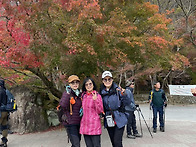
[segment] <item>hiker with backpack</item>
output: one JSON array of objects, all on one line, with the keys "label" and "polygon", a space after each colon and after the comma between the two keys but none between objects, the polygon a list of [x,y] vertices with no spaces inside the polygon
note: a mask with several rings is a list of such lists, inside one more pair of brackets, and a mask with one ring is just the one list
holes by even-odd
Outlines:
[{"label": "hiker with backpack", "polygon": [[167,101],[164,90],[160,88],[160,82],[154,82],[154,89],[150,91],[149,97],[149,101],[151,108],[152,106],[153,112],[153,132],[156,133],[157,131],[157,113],[159,113],[160,130],[162,132],[166,131],[165,130],[163,114],[164,116],[164,108],[162,107],[167,107]]},{"label": "hiker with backpack", "polygon": [[[7,143],[8,139],[7,138],[8,134],[8,130],[7,126],[8,122],[8,115],[9,113],[4,109],[0,109],[0,123],[2,132],[2,136],[0,146],[3,147],[7,147]],[[1,105],[5,105],[7,104],[7,100],[6,89],[4,84],[4,80],[0,80],[0,105],[3,106]]]},{"label": "hiker with backpack", "polygon": [[80,124],[81,118],[79,112],[81,108],[82,104],[81,95],[79,89],[80,80],[78,76],[74,75],[70,75],[68,79],[69,86],[66,86],[66,89],[63,94],[60,100],[60,103],[59,103],[63,110],[64,116],[63,114],[62,122],[67,131],[68,136],[72,145],[72,147],[80,147],[80,144],[81,136],[79,132],[80,128]]},{"label": "hiker with backpack", "polygon": [[128,121],[125,111],[124,107],[127,105],[129,105],[131,102],[129,98],[124,94],[124,90],[117,86],[117,84],[113,82],[113,77],[110,71],[104,71],[102,75],[102,84],[100,89],[100,93],[102,97],[104,109],[105,116],[104,119],[104,126],[107,130],[113,147],[122,147],[122,139],[124,131],[125,125],[126,125]]},{"label": "hiker with backpack", "polygon": [[102,98],[100,94],[96,91],[96,86],[94,80],[90,78],[86,78],[84,81],[82,88],[83,93],[82,94],[82,104],[83,114],[80,125],[80,134],[83,134],[86,146],[87,147],[101,147],[101,139],[102,129],[100,115],[103,111],[103,107]]}]

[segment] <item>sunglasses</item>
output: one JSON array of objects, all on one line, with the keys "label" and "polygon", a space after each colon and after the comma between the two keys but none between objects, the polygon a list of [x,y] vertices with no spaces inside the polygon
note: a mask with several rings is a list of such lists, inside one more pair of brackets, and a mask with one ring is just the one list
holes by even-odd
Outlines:
[{"label": "sunglasses", "polygon": [[72,81],[70,84],[74,85],[75,84],[79,84],[79,81]]},{"label": "sunglasses", "polygon": [[109,79],[103,79],[104,82],[110,82],[114,79],[111,78],[107,78]]},{"label": "sunglasses", "polygon": [[86,82],[85,87],[90,86],[94,85],[93,84],[92,81],[91,83],[87,83]]}]

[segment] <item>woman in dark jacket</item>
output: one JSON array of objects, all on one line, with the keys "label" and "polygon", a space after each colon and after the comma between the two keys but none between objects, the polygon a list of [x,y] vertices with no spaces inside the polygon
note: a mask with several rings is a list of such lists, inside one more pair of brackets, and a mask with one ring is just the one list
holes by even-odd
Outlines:
[{"label": "woman in dark jacket", "polygon": [[80,96],[79,85],[80,80],[77,75],[72,75],[68,78],[69,86],[67,86],[65,92],[64,92],[60,101],[60,106],[62,107],[64,111],[63,120],[63,124],[67,130],[68,135],[71,143],[72,143],[72,147],[80,147],[80,145],[81,135],[79,134],[81,117],[80,116],[79,112],[82,105],[82,101]]},{"label": "woman in dark jacket", "polygon": [[122,139],[125,125],[127,124],[127,118],[124,107],[127,105],[128,105],[132,102],[131,101],[127,96],[126,98],[126,94],[123,94],[122,90],[113,82],[113,78],[111,72],[107,71],[104,71],[102,75],[102,81],[103,83],[101,87],[100,92],[101,95],[103,100],[104,112],[105,112],[104,125],[107,129],[113,147],[122,147]]}]

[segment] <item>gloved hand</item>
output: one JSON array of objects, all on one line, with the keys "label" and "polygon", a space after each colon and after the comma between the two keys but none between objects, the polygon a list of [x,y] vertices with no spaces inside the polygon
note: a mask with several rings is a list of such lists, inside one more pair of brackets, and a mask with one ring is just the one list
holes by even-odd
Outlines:
[{"label": "gloved hand", "polygon": [[165,108],[167,107],[167,103],[164,104]]},{"label": "gloved hand", "polygon": [[134,105],[137,107],[139,107],[139,104]]},{"label": "gloved hand", "polygon": [[105,117],[105,113],[103,112],[101,113],[100,114],[100,118],[104,118]]}]

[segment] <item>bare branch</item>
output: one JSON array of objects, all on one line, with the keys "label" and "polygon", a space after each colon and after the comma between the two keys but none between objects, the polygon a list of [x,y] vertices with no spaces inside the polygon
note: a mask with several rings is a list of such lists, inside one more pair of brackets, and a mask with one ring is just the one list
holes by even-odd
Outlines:
[{"label": "bare branch", "polygon": [[195,39],[195,37],[193,37],[193,33],[194,29],[193,28],[190,32],[190,40],[194,47],[196,48]]},{"label": "bare branch", "polygon": [[181,75],[185,73],[184,69],[179,75],[174,78],[177,78],[181,76]]},{"label": "bare branch", "polygon": [[162,88],[162,90],[165,84],[165,82],[168,77],[172,71],[173,70],[170,70],[163,80]]},{"label": "bare branch", "polygon": [[29,75],[24,72],[23,72],[11,67],[10,69],[11,69],[18,73],[25,75],[25,76],[34,78],[38,79],[38,77]]},{"label": "bare branch", "polygon": [[13,80],[13,81],[10,80],[2,77],[1,75],[0,78],[4,80],[5,81],[7,81],[13,84],[17,84],[16,81]]},{"label": "bare branch", "polygon": [[186,18],[187,16],[188,18],[185,8],[183,6],[183,4],[181,0],[177,1],[179,0],[175,0],[178,5],[182,10]]},{"label": "bare branch", "polygon": [[157,0],[159,8],[159,13],[161,13],[161,4],[159,0]]}]

